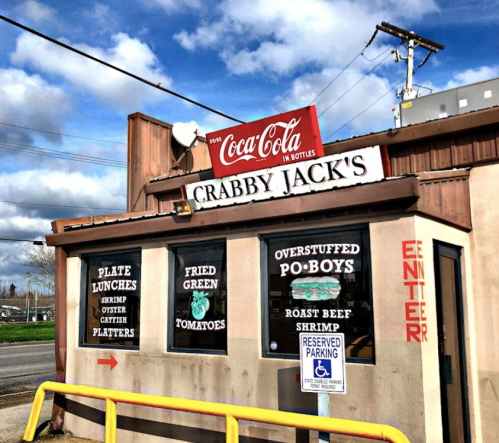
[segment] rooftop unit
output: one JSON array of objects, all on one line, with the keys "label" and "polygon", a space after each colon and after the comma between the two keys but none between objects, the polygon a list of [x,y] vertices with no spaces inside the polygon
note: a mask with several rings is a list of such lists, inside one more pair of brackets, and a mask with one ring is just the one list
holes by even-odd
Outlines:
[{"label": "rooftop unit", "polygon": [[395,107],[395,127],[402,127],[461,114],[463,114],[499,105],[499,78],[489,80],[485,81],[463,86],[408,100],[404,100]]}]

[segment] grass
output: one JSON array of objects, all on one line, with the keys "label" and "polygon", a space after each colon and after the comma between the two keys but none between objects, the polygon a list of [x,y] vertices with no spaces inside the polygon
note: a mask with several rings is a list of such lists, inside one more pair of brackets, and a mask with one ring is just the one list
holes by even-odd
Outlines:
[{"label": "grass", "polygon": [[53,320],[48,322],[41,322],[37,324],[32,323],[0,324],[0,343],[8,343],[32,341],[51,340],[55,340],[55,323]]}]

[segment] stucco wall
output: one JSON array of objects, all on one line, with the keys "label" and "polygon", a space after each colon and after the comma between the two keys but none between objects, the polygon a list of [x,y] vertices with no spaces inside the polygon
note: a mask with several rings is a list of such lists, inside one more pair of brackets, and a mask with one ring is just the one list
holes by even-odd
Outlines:
[{"label": "stucco wall", "polygon": [[[424,298],[426,302],[426,314],[429,331],[436,333],[431,335],[432,339],[424,346],[423,369],[424,378],[426,427],[429,433],[437,437],[441,434],[441,419],[440,386],[438,368],[438,341],[436,336],[437,326],[435,290],[435,267],[433,254],[434,240],[462,248],[460,264],[461,264],[465,338],[465,348],[467,364],[466,370],[468,389],[468,399],[470,410],[470,417],[471,437],[473,442],[482,442],[479,406],[479,395],[477,371],[477,351],[476,328],[478,321],[472,282],[472,276],[470,235],[464,232],[418,216],[415,220],[417,239],[422,241],[422,252],[425,262],[425,275]],[[439,441],[438,437],[433,441]]]},{"label": "stucco wall", "polygon": [[470,183],[471,205],[473,228],[471,235],[472,247],[471,264],[473,275],[473,287],[476,322],[477,352],[477,362],[480,393],[480,408],[483,437],[484,442],[499,441],[499,330],[497,326],[499,322],[499,294],[498,273],[496,265],[499,255],[499,231],[498,227],[499,213],[499,187],[498,182],[499,164],[475,167],[471,170]]},{"label": "stucco wall", "polygon": [[[168,252],[165,241],[142,245],[142,283],[140,351],[90,349],[77,347],[80,306],[80,259],[76,250],[68,260],[68,361],[67,382],[121,390],[285,410],[311,410],[315,408],[316,394],[302,394],[296,376],[299,372],[299,361],[261,357],[261,312],[260,235],[265,232],[250,231],[227,236],[228,336],[228,356],[166,353],[167,334]],[[376,364],[347,363],[347,395],[331,395],[330,416],[389,424],[401,429],[412,442],[440,442],[441,438],[435,298],[433,276],[432,238],[436,238],[467,247],[467,235],[454,229],[415,217],[370,220],[370,231]],[[138,422],[134,419],[120,419],[121,427],[143,429],[152,434],[182,441],[223,441],[223,435],[216,433],[197,434],[196,427],[224,433],[225,425],[222,419],[120,405],[117,412],[121,415],[149,420]],[[426,342],[407,342],[405,303],[408,296],[402,265],[402,242],[415,239],[422,240],[426,283],[424,297],[427,302],[428,332]],[[78,399],[67,409],[87,418],[67,413],[66,428],[78,435],[103,439],[103,427],[95,423],[103,418],[95,409],[103,410],[102,402]],[[240,433],[267,441],[296,441],[295,430],[252,424],[242,424]],[[119,442],[140,442],[144,437],[125,430],[118,430]],[[111,352],[119,363],[111,372],[108,367],[97,365],[97,358],[108,358]],[[166,441],[149,435],[147,442]],[[326,225],[306,225],[308,229]],[[336,442],[350,439],[335,437]]]}]

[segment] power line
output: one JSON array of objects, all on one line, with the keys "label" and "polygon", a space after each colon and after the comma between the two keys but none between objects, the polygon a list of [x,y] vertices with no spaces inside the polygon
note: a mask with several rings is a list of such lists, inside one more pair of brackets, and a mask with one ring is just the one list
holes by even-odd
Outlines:
[{"label": "power line", "polygon": [[154,87],[168,93],[221,116],[239,123],[246,123],[242,121],[221,112],[191,99],[173,91],[163,87],[158,82],[157,84],[131,73],[127,71],[88,54],[52,38],[35,30],[25,26],[17,22],[2,15],[0,15],[0,19],[1,19],[15,26],[64,48],[101,64],[124,74],[150,86]]},{"label": "power line", "polygon": [[27,144],[22,143],[20,142],[16,142],[8,140],[0,139],[0,142],[26,147],[63,155],[67,155],[72,157],[79,158],[86,160],[93,160],[106,162],[113,163],[121,165],[126,165],[125,161],[116,160],[108,159],[100,157],[89,156],[81,154],[77,154],[71,153],[64,151],[55,150],[47,148],[42,148]]},{"label": "power line", "polygon": [[[61,155],[55,155],[50,153],[44,152],[37,152],[32,149],[28,148],[24,148],[22,147],[9,144],[5,145],[0,142],[0,148],[15,151],[25,152],[33,154],[55,158],[81,162],[86,163],[90,163],[95,164],[112,167],[127,168],[125,166],[103,162],[93,161],[74,158]],[[36,147],[33,148],[36,149]]]},{"label": "power line", "polygon": [[360,79],[345,92],[329,106],[322,112],[320,113],[318,117],[322,116],[325,112],[326,112],[340,100],[349,92],[363,80],[371,73],[381,64],[385,61],[384,60],[392,53],[389,53],[377,64]]},{"label": "power line", "polygon": [[375,30],[375,31],[371,38],[365,46],[352,60],[346,67],[341,70],[339,74],[316,96],[310,103],[309,106],[315,102],[341,75],[344,71],[350,67],[353,62],[361,55],[363,55],[363,53],[367,48],[373,41],[377,34],[378,30]]},{"label": "power line", "polygon": [[34,131],[51,134],[55,135],[59,135],[67,137],[71,137],[76,138],[88,140],[97,141],[116,144],[126,145],[126,143],[122,142],[108,140],[86,137],[66,134],[49,131],[38,129],[21,126],[2,122],[0,122],[0,125],[2,125],[19,128]]},{"label": "power line", "polygon": [[75,154],[67,152],[54,150],[46,148],[42,148],[12,141],[0,139],[0,148],[9,150],[18,151],[55,158],[75,161],[87,163],[90,163],[113,167],[126,168],[126,162],[116,160],[112,160],[98,157],[87,156],[79,154]]},{"label": "power line", "polygon": [[[402,39],[402,44],[406,41],[408,41],[408,53],[407,57],[401,57],[395,48],[396,62],[402,60],[407,60],[407,87],[403,89],[404,99],[408,99],[405,97],[410,97],[413,92],[412,85],[412,77],[427,61],[432,52],[438,52],[438,49],[444,50],[444,46],[405,30],[385,22],[376,26],[376,31],[380,30],[387,33]],[[328,136],[323,141],[327,140],[369,109],[380,100],[399,85],[400,83],[404,82],[405,77],[388,90],[370,105],[358,114]],[[413,70],[413,52],[416,45],[415,42],[417,42],[417,46],[421,46],[429,51],[426,57],[420,64],[417,69]]]},{"label": "power line", "polygon": [[62,205],[48,204],[38,203],[24,202],[14,201],[0,200],[0,203],[6,203],[22,205],[35,206],[41,206],[52,207],[65,208],[84,209],[107,210],[121,210],[119,211],[126,210],[123,208],[114,208],[96,207],[82,206]]},{"label": "power line", "polygon": [[340,72],[316,97],[310,102],[309,106],[312,104],[326,91],[337,79],[356,59],[360,56],[365,48],[364,48],[345,68],[341,71]]},{"label": "power line", "polygon": [[[324,139],[324,141],[327,140],[346,126],[369,109],[380,100],[394,89],[401,83],[405,81],[405,78],[402,78],[400,81],[395,84],[374,102],[354,117],[331,134]],[[423,62],[420,66],[413,71],[413,75],[417,74],[416,73],[420,68],[423,64]]]},{"label": "power line", "polygon": [[401,83],[404,82],[405,78],[403,78],[397,83],[388,90],[375,101],[370,105],[350,120],[343,125],[328,136],[322,141],[324,141],[328,140],[330,138],[335,134],[348,125],[354,120],[365,112],[369,109],[380,100],[389,93]]},{"label": "power line", "polygon": [[380,57],[384,54],[391,49],[395,49],[394,47],[390,47],[383,51],[375,57],[372,59],[367,58],[364,54],[363,52],[362,54],[363,58],[368,61],[370,62],[374,61]]}]

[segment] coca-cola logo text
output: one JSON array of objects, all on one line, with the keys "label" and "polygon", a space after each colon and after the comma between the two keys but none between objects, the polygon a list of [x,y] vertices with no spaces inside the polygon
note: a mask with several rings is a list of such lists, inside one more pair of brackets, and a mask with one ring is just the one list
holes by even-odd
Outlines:
[{"label": "coca-cola logo text", "polygon": [[[236,142],[232,133],[225,138],[220,149],[220,160],[223,165],[229,166],[241,160],[263,159],[267,157],[271,154],[275,156],[282,154],[295,152],[301,146],[300,133],[294,133],[295,129],[301,121],[301,118],[297,120],[293,118],[288,123],[282,122],[273,123],[267,126],[261,135],[253,135],[245,139],[243,138]],[[277,128],[285,128],[282,137],[279,137]]]},{"label": "coca-cola logo text", "polygon": [[287,112],[230,128],[215,131],[206,135],[214,177],[219,178],[256,170],[263,169],[324,156],[315,106],[311,106]]}]

